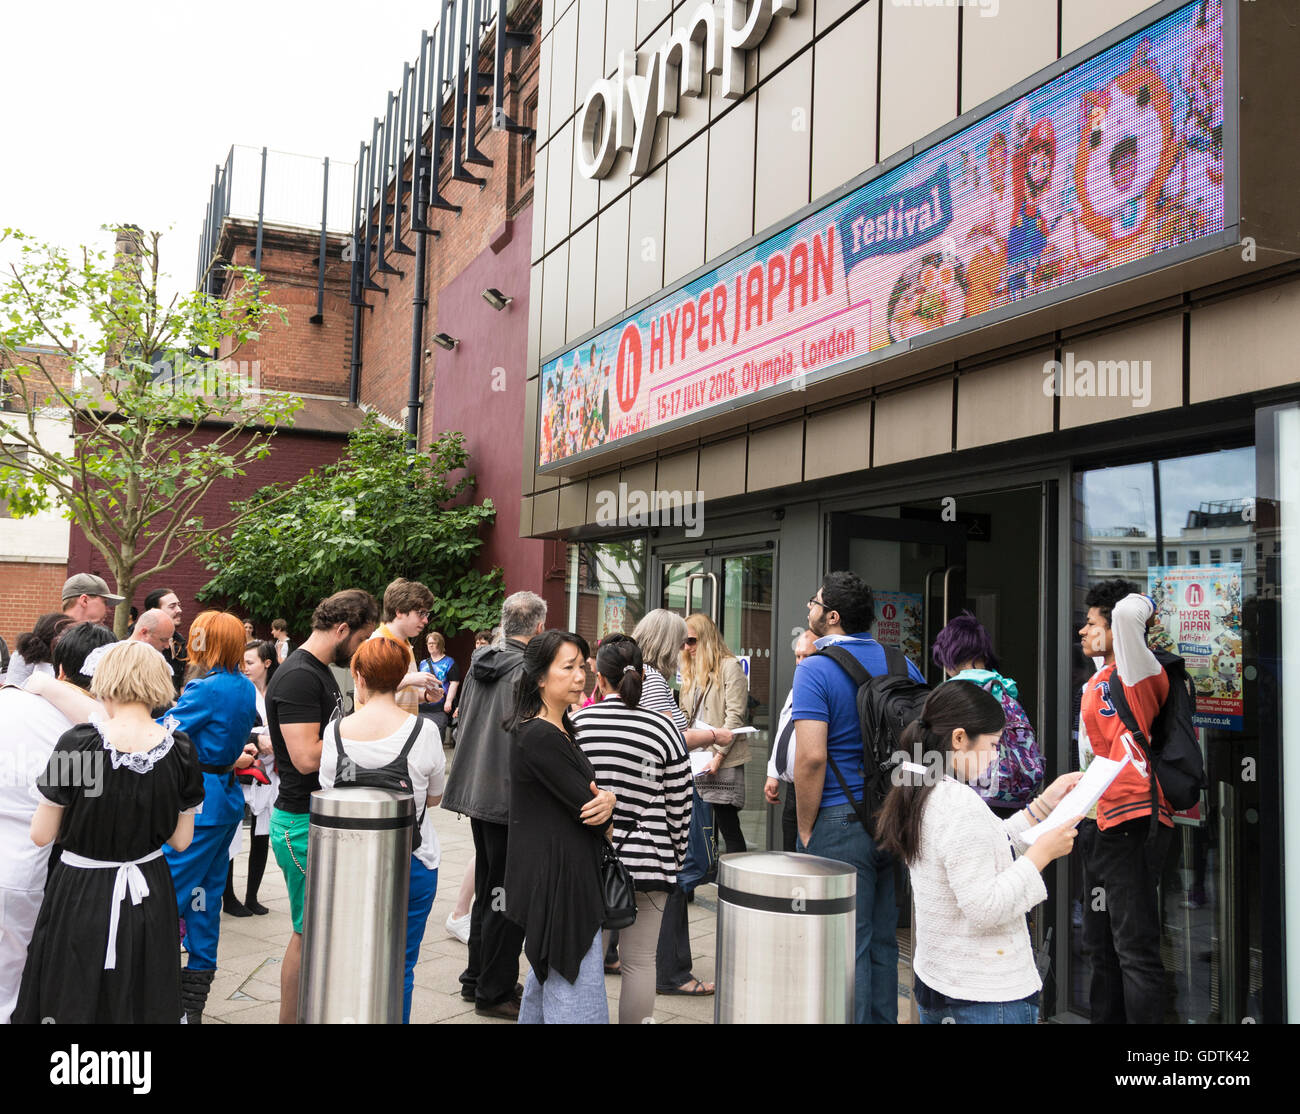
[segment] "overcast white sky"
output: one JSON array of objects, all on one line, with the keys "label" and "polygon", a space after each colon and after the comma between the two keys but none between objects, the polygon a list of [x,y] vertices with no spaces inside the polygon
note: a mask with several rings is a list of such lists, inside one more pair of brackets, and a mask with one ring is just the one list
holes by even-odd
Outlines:
[{"label": "overcast white sky", "polygon": [[[165,233],[161,261],[180,289],[192,287],[197,243],[214,171],[234,143],[354,162],[360,140],[370,138],[372,118],[384,112],[387,92],[400,86],[403,62],[416,59],[422,29],[433,29],[437,0],[342,3],[335,0],[223,0],[219,3],[170,0],[1,0],[0,39],[4,47],[0,134],[0,227],[13,227],[71,249],[83,243],[112,246],[97,229],[104,223],[132,223]],[[352,187],[331,174],[331,192]]]}]

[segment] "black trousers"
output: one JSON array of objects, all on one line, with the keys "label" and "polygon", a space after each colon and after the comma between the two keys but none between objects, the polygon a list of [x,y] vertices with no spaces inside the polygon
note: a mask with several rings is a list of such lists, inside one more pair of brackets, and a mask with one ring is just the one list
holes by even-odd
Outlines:
[{"label": "black trousers", "polygon": [[795,792],[793,783],[786,783],[785,788],[785,795],[782,813],[782,834],[783,840],[782,847],[785,852],[792,853],[797,851],[798,829]]},{"label": "black trousers", "polygon": [[524,938],[524,929],[508,919],[504,913],[504,883],[509,826],[471,819],[471,828],[476,852],[475,893],[472,909],[469,943],[469,964],[460,977],[463,998],[473,997],[479,1007],[490,1007],[511,998],[519,975],[519,960]]},{"label": "black trousers", "polygon": [[668,894],[661,922],[656,958],[656,989],[661,992],[678,988],[688,983],[692,977],[692,957],[688,925],[687,892],[677,886]]},{"label": "black trousers", "polygon": [[1165,1018],[1166,980],[1160,954],[1161,918],[1157,887],[1174,832],[1163,825],[1150,837],[1150,816],[1143,816],[1103,831],[1087,819],[1080,823],[1080,839],[1084,856],[1084,948],[1091,961],[1090,1011],[1093,1024],[1162,1024]]},{"label": "black trousers", "polygon": [[713,808],[716,828],[723,840],[726,853],[743,853],[748,849],[742,831],[739,816],[739,811],[735,806],[714,804]]}]

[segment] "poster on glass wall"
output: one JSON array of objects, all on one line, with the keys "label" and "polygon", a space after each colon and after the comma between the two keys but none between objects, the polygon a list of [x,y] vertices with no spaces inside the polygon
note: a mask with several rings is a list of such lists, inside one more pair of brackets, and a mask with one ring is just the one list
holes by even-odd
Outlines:
[{"label": "poster on glass wall", "polygon": [[1149,645],[1183,656],[1197,691],[1197,711],[1195,725],[1242,732],[1244,724],[1241,616],[1241,567],[1240,563],[1211,566],[1152,567],[1148,571],[1148,590],[1157,607]]},{"label": "poster on glass wall", "polygon": [[877,614],[874,638],[883,645],[890,645],[903,650],[905,656],[921,669],[925,669],[922,626],[923,597],[919,594],[883,591],[873,592]]},{"label": "poster on glass wall", "polygon": [[854,191],[542,365],[539,383],[539,467],[545,467],[693,416],[739,405],[759,391],[802,382],[896,344],[914,344],[934,329],[977,321],[982,315],[1224,230],[1223,19],[1221,0],[1196,0],[865,184]]}]

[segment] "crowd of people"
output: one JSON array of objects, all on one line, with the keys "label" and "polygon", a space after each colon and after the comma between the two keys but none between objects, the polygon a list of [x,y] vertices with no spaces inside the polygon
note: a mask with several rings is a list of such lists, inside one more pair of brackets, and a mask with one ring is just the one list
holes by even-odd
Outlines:
[{"label": "crowd of people", "polygon": [[[0,789],[0,1022],[201,1022],[219,961],[221,918],[265,915],[258,893],[271,852],[286,881],[293,930],[281,967],[281,1023],[297,1021],[311,793],[355,784],[411,791],[416,801],[406,918],[403,1019],[410,1020],[414,971],[437,890],[441,854],[432,808],[468,817],[475,850],[445,928],[468,945],[459,991],[480,1015],[523,1023],[608,1022],[605,975],[619,974],[618,1023],[653,1020],[656,995],[710,996],[716,988],[694,974],[686,905],[715,872],[719,837],[728,853],[742,852],[750,693],[742,666],[708,615],[650,610],[631,633],[610,633],[594,648],[576,633],[546,627],[546,601],[528,590],[507,597],[496,632],[482,631],[463,677],[441,633],[426,631],[435,597],[425,584],[398,577],[378,601],[363,589],[342,590],[319,602],[296,649],[281,619],[263,641],[250,621],[216,609],[199,613],[181,637],[182,603],[171,589],[151,591],[128,639],[118,642],[103,622],[120,599],[93,574],[68,579],[61,611],[42,616],[18,641],[0,696],[0,756],[13,774]],[[1080,700],[1080,766],[1097,756],[1130,759],[1088,815],[1042,825],[1082,775],[1076,770],[1043,787],[1046,764],[1014,680],[1002,673],[989,635],[971,614],[958,615],[938,636],[931,652],[947,679],[931,690],[916,663],[873,639],[873,593],[853,572],[830,572],[810,599],[791,690],[772,734],[764,798],[783,808],[783,848],[849,863],[856,873],[854,1021],[897,1021],[898,967],[895,862],[906,864],[915,902],[914,994],[921,1022],[1036,1022],[1042,985],[1025,917],[1048,896],[1042,872],[1081,841],[1089,883],[1105,886],[1109,903],[1086,924],[1095,1021],[1160,1021],[1159,926],[1153,863],[1171,830],[1168,806],[1112,701],[1118,685],[1147,738],[1170,684],[1143,637],[1153,603],[1119,579],[1092,587],[1080,644],[1098,665]],[[878,693],[906,712],[899,739],[872,739],[859,709]],[[246,816],[250,824],[247,885],[241,902],[233,880]],[[610,910],[610,877],[631,882],[625,908]],[[888,764],[872,759],[886,740],[896,749]],[[347,670],[347,696],[331,666]]]}]

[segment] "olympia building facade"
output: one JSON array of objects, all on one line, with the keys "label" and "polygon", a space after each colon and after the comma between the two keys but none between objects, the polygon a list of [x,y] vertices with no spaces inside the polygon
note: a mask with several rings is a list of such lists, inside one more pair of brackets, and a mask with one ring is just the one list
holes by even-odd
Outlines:
[{"label": "olympia building facade", "polygon": [[[1048,752],[1049,776],[1073,767],[1080,684],[1091,672],[1075,637],[1088,585],[1121,575],[1158,600],[1155,640],[1183,656],[1195,676],[1210,786],[1197,807],[1181,814],[1160,885],[1168,1020],[1282,1020],[1298,1009],[1300,885],[1281,865],[1300,853],[1300,781],[1286,765],[1284,683],[1296,667],[1296,602],[1284,596],[1300,429],[1300,241],[1293,229],[1296,33],[1281,6],[1133,0],[1002,0],[995,11],[850,0],[730,3],[552,0],[541,14],[520,536],[566,543],[569,623],[591,637],[630,627],[651,606],[710,613],[745,667],[763,755],[795,669],[792,642],[806,622],[805,601],[829,568],[854,568],[876,589],[879,639],[901,645],[922,669],[946,619],[969,609],[986,625]],[[1046,1013],[1086,1018],[1089,961],[1077,926],[1089,895],[1072,863],[1060,869],[1033,928],[1052,961]],[[742,825],[750,846],[780,846],[779,814],[762,803],[763,762],[749,763]]]}]

